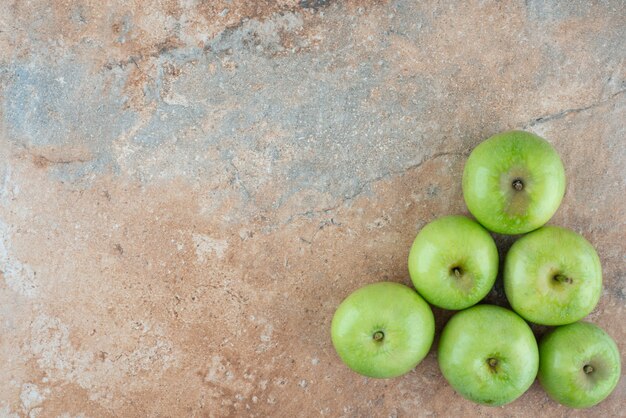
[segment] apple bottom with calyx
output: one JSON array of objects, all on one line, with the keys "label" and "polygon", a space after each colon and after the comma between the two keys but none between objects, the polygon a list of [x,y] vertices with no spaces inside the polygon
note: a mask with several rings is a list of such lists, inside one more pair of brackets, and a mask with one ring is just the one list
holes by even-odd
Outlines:
[{"label": "apple bottom with calyx", "polygon": [[355,291],[342,302],[335,313],[331,326],[331,335],[333,344],[339,356],[352,370],[369,377],[384,378],[395,377],[406,373],[412,369],[427,355],[434,338],[434,316],[428,304],[413,290],[401,284],[389,282],[382,282],[365,286]]},{"label": "apple bottom with calyx", "polygon": [[521,396],[532,384],[537,374],[539,359],[537,343],[530,328],[523,319],[508,309],[491,305],[478,305],[457,313],[444,327],[439,343],[438,356],[440,368],[444,376],[454,389],[464,397],[478,403],[494,406],[507,404]]},{"label": "apple bottom with calyx", "polygon": [[621,372],[621,365],[619,351],[613,339],[602,329],[590,323],[584,322],[579,322],[562,326],[543,337],[539,345],[540,358],[539,379],[542,386],[553,399],[566,406],[576,408],[586,408],[597,404],[606,398],[615,388],[619,380]]}]

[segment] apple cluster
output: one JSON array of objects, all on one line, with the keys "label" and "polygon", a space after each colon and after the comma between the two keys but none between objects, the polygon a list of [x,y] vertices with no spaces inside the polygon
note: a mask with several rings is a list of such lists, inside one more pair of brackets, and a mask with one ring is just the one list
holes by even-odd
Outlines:
[{"label": "apple cluster", "polygon": [[[614,390],[621,374],[620,356],[614,340],[598,326],[582,321],[597,305],[602,291],[602,272],[599,258],[594,248],[584,237],[569,229],[545,225],[558,209],[565,192],[565,173],[559,154],[546,140],[529,132],[509,131],[492,136],[474,148],[466,163],[462,181],[464,200],[475,220],[462,216],[444,216],[426,225],[415,238],[409,254],[408,268],[415,290],[398,283],[384,282],[367,285],[348,296],[336,310],[331,327],[332,342],[340,358],[355,372],[374,378],[395,378],[410,371],[428,354],[435,336],[435,321],[430,305],[457,311],[444,327],[439,339],[437,358],[442,375],[460,395],[477,403],[496,406],[507,404],[521,396],[538,377],[542,386],[553,399],[568,407],[585,408],[598,404]],[[490,232],[520,236],[506,254],[503,271],[504,290],[511,309],[480,303],[493,287],[498,273],[498,250]],[[555,327],[538,342],[528,322]]]}]

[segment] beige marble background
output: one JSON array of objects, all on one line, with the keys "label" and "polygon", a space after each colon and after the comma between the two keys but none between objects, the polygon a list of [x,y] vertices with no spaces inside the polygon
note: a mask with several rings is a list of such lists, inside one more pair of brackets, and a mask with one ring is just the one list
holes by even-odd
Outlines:
[{"label": "beige marble background", "polygon": [[[551,401],[537,384],[513,404],[499,408],[477,406],[459,397],[441,377],[433,351],[413,372],[394,380],[373,380],[354,374],[341,364],[330,343],[329,328],[334,309],[347,294],[365,284],[386,279],[409,284],[406,260],[412,239],[424,224],[443,214],[465,213],[460,180],[466,154],[483,139],[504,129],[523,128],[546,137],[561,154],[569,181],[563,203],[551,223],[579,231],[597,248],[604,268],[604,295],[589,319],[607,330],[626,354],[625,278],[626,166],[626,4],[622,1],[332,1],[328,0],[28,1],[7,0],[0,3],[0,417],[118,417],[327,416],[434,417],[623,416],[626,382],[623,377],[612,397],[589,411],[572,411]],[[499,281],[487,301],[505,304]],[[438,333],[451,313],[436,310]],[[504,255],[513,238],[496,237]]]}]

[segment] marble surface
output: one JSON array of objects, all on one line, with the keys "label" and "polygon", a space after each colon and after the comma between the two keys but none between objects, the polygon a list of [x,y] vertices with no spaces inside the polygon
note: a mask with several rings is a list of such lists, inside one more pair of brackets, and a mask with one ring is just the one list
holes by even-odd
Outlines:
[{"label": "marble surface", "polygon": [[[611,397],[590,411],[572,411],[551,401],[536,382],[519,400],[502,408],[479,407],[459,397],[442,378],[433,352],[410,374],[391,380],[366,379],[343,367],[332,347],[328,330],[334,310],[344,297],[364,284],[385,280],[410,284],[406,262],[410,244],[422,226],[440,215],[466,213],[461,190],[461,173],[468,152],[483,139],[504,129],[525,129],[546,137],[561,154],[569,181],[563,203],[551,223],[579,231],[597,248],[604,270],[603,296],[588,319],[606,329],[617,341],[626,364],[625,202],[626,170],[626,4],[622,1],[477,1],[185,0],[181,1],[9,0],[0,3],[0,417],[29,417],[416,416],[569,416],[621,416],[626,396],[624,377]],[[486,300],[505,305],[500,280]],[[438,332],[452,313],[435,309]],[[502,257],[514,238],[498,236]]]}]

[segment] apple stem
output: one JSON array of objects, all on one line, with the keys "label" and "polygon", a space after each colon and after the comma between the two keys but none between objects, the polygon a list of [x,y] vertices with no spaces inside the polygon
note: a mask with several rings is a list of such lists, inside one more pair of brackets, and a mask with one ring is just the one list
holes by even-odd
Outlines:
[{"label": "apple stem", "polygon": [[524,186],[524,184],[521,179],[515,179],[512,183],[512,187],[517,191],[519,191],[523,190]]},{"label": "apple stem", "polygon": [[452,270],[454,274],[457,278],[461,278],[462,273],[460,268],[458,267],[454,267]]},{"label": "apple stem", "polygon": [[381,341],[384,337],[384,333],[382,331],[378,331],[373,334],[373,339],[376,341]]},{"label": "apple stem", "polygon": [[489,366],[493,368],[495,368],[498,364],[498,360],[495,358],[489,358],[488,361]]},{"label": "apple stem", "polygon": [[566,283],[570,284],[574,281],[570,278],[566,276],[561,274],[558,274],[554,276],[554,280],[555,280],[560,283]]},{"label": "apple stem", "polygon": [[593,372],[594,370],[593,366],[589,365],[585,365],[583,368],[584,372],[587,374],[589,374]]}]

